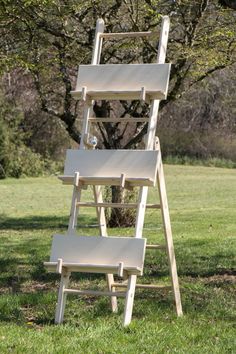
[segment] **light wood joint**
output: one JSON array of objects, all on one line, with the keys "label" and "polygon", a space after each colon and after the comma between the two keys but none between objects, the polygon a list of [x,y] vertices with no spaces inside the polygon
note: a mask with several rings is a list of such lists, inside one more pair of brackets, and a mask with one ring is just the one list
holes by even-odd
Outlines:
[{"label": "light wood joint", "polygon": [[79,172],[75,172],[74,179],[74,186],[78,188],[79,186],[79,180],[80,176]]},{"label": "light wood joint", "polygon": [[56,270],[57,273],[62,274],[62,272],[63,260],[60,258],[58,258]]}]

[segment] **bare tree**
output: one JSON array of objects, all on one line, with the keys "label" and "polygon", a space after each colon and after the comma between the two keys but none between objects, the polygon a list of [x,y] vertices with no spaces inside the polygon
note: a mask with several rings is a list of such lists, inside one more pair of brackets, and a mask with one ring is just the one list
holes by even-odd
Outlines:
[{"label": "bare tree", "polygon": [[[236,50],[235,41],[236,35],[235,12],[230,10],[222,10],[217,0],[210,1],[206,0],[188,1],[120,0],[96,2],[97,1],[65,0],[58,2],[52,1],[42,2],[17,0],[13,2],[2,2],[0,10],[1,34],[0,44],[4,59],[1,66],[2,72],[10,72],[13,67],[19,68],[32,78],[34,89],[40,103],[41,110],[51,117],[60,121],[74,141],[80,143],[80,132],[77,119],[79,112],[79,106],[78,102],[73,101],[70,93],[75,84],[76,73],[78,64],[83,63],[90,63],[96,19],[102,17],[105,21],[107,32],[124,31],[142,31],[156,29],[161,19],[160,14],[169,14],[172,24],[169,43],[167,61],[173,62],[168,103],[179,99],[189,88],[209,77],[216,71],[231,65],[235,62],[235,54]],[[155,62],[157,53],[157,44],[155,39],[151,41],[144,40],[137,42],[128,40],[109,43],[105,44],[102,54],[102,63],[139,62]],[[147,130],[147,124],[136,123],[129,124],[98,123],[97,131],[100,136],[100,145],[109,148],[135,148],[141,141]],[[127,102],[122,101],[118,104],[103,102],[95,102],[94,112],[97,117],[108,117],[116,112],[121,117],[138,117],[147,115],[148,106],[135,101]],[[234,7],[235,1],[225,1],[225,5]],[[161,108],[168,104],[163,101]]]}]

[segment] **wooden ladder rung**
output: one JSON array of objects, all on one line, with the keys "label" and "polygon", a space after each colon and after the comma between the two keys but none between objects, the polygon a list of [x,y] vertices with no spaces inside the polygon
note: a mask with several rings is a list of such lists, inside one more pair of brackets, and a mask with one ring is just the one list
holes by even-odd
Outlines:
[{"label": "wooden ladder rung", "polygon": [[105,33],[101,33],[99,34],[101,38],[106,39],[116,39],[127,38],[144,37],[149,37],[154,35],[158,35],[158,32],[156,31],[146,31],[144,32],[129,32]]},{"label": "wooden ladder rung", "polygon": [[160,245],[148,244],[150,245],[146,245],[146,249],[161,249],[166,250],[166,246],[164,245]]},{"label": "wooden ladder rung", "polygon": [[138,204],[136,203],[105,203],[83,202],[77,202],[77,206],[88,207],[103,207],[110,208],[108,207],[115,208],[137,208]]},{"label": "wooden ladder rung", "polygon": [[[118,122],[125,123],[129,122],[132,123],[145,122],[149,122],[149,118],[144,117],[142,118],[109,118],[111,117],[106,118],[100,117],[102,118],[92,117],[87,119],[93,123],[99,123],[103,122],[108,123],[108,122],[115,123],[120,123]],[[85,119],[78,119],[82,121]]]},{"label": "wooden ladder rung", "polygon": [[[163,290],[172,290],[172,287],[170,286],[161,285],[149,284],[136,284],[136,288],[141,288],[145,289],[146,288]],[[121,288],[125,288],[127,287],[127,283],[113,283],[112,282],[111,287],[115,288],[113,287]]]},{"label": "wooden ladder rung", "polygon": [[[119,208],[136,208],[138,207],[138,203],[104,203],[84,202],[77,202],[76,205],[80,207],[94,207]],[[146,208],[153,208],[160,209],[160,205],[158,204],[148,204],[147,203]]]},{"label": "wooden ladder rung", "polygon": [[105,296],[116,296],[125,297],[126,295],[126,293],[124,292],[120,292],[104,291],[86,290],[69,289],[65,288],[67,289],[64,289],[64,293],[71,294],[84,295],[88,295]]}]

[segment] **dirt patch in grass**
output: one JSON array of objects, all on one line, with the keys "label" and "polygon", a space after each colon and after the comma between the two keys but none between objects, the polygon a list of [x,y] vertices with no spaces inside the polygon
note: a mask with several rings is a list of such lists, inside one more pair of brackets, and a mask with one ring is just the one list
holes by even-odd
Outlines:
[{"label": "dirt patch in grass", "polygon": [[202,277],[187,277],[185,278],[187,282],[194,283],[200,282],[201,283],[207,285],[213,285],[217,286],[228,285],[236,285],[236,272],[233,271],[231,272],[232,271],[220,274],[215,274],[210,276]]},{"label": "dirt patch in grass", "polygon": [[205,278],[200,279],[205,283],[208,284],[219,284],[219,285],[223,284],[236,285],[236,275],[226,274],[218,274]]}]

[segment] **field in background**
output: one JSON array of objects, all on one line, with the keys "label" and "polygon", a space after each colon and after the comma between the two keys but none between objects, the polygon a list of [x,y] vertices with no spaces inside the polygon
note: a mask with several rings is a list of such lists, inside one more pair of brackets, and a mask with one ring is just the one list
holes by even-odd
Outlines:
[{"label": "field in background", "polygon": [[[71,188],[63,185],[53,177],[41,178],[9,179],[0,181],[0,293],[0,353],[7,353],[95,353],[236,353],[236,303],[236,170],[193,166],[177,166],[166,165],[165,169],[168,195],[178,269],[180,279],[184,314],[183,318],[176,318],[171,293],[137,290],[134,305],[133,320],[130,326],[125,329],[121,327],[123,311],[123,300],[119,300],[119,315],[110,313],[108,298],[82,297],[72,296],[68,297],[64,326],[53,326],[57,287],[59,279],[57,275],[46,273],[41,263],[49,258],[51,235],[56,232],[64,232],[67,226],[70,206]],[[167,284],[168,270],[164,255],[159,251],[147,251],[144,283],[151,279],[160,284]],[[161,227],[160,211],[149,210],[145,222],[144,234],[152,243],[161,242],[163,238]],[[95,213],[85,208],[80,218],[81,224],[80,233],[84,235],[97,235]],[[92,283],[94,288],[98,289],[105,285],[104,276],[74,274],[73,283],[79,282],[84,288]],[[112,229],[109,234],[132,235],[132,229]],[[154,201],[155,190],[149,194],[149,201]],[[90,190],[84,193],[85,200],[89,198]]]}]

